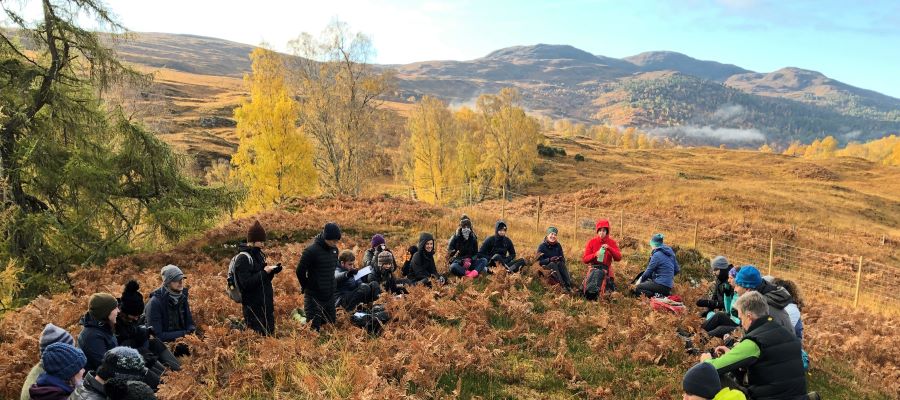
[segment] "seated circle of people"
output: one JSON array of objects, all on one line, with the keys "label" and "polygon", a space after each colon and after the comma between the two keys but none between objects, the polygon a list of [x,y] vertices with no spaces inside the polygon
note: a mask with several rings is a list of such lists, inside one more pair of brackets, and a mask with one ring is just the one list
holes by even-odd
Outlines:
[{"label": "seated circle of people", "polygon": [[28,393],[29,399],[40,400],[53,400],[68,399],[80,384],[84,376],[87,360],[83,351],[67,343],[57,342],[46,347],[41,356],[41,362],[44,371],[39,374],[34,384],[29,387]]},{"label": "seated circle of people", "polygon": [[716,370],[723,386],[743,391],[753,400],[804,399],[808,396],[805,372],[801,355],[801,343],[793,333],[776,322],[768,313],[771,308],[765,296],[757,291],[749,291],[739,297],[735,304],[745,335],[732,349],[722,345],[714,349],[715,356],[708,351],[701,355],[700,361],[711,364]]},{"label": "seated circle of people", "polygon": [[119,311],[115,327],[115,335],[118,345],[136,349],[144,359],[147,367],[157,376],[161,376],[167,367],[172,370],[177,371],[181,369],[180,362],[162,341],[153,336],[151,327],[147,326],[144,315],[145,305],[138,281],[130,280],[124,287],[122,295],[118,300],[119,304]]},{"label": "seated circle of people", "polygon": [[110,397],[106,390],[108,381],[116,378],[143,383],[155,391],[159,383],[159,379],[151,374],[145,366],[145,362],[137,350],[123,346],[117,346],[105,353],[99,367],[94,371],[87,372],[82,382],[76,389],[70,399],[75,400],[104,400]]},{"label": "seated circle of people", "polygon": [[680,272],[680,267],[676,259],[674,250],[670,247],[664,244],[664,236],[659,233],[655,233],[652,237],[649,243],[652,249],[650,259],[645,270],[639,278],[639,282],[634,289],[635,296],[658,297],[665,297],[670,295],[674,286],[674,276]]},{"label": "seated circle of people", "polygon": [[741,324],[733,305],[739,296],[734,288],[735,284],[734,279],[739,269],[730,264],[725,256],[717,256],[711,262],[712,271],[715,275],[715,280],[711,285],[709,298],[697,299],[696,306],[706,309],[700,312],[703,319],[701,327],[709,336],[721,338],[730,333]]},{"label": "seated circle of people", "polygon": [[322,232],[317,235],[312,243],[303,250],[296,269],[296,273],[304,299],[304,312],[313,329],[318,331],[324,325],[334,323],[336,319],[336,306],[335,297],[336,283],[334,277],[335,270],[339,268],[338,253],[338,246],[342,237],[341,229],[336,223],[330,222],[324,225]]},{"label": "seated circle of people", "polygon": [[516,273],[525,265],[525,260],[516,258],[516,250],[512,241],[508,236],[508,225],[502,219],[495,223],[494,235],[486,238],[479,249],[477,257],[487,259],[488,261],[488,268],[486,272],[491,273],[493,268],[502,268],[509,272]]},{"label": "seated circle of people", "polygon": [[435,283],[442,284],[446,284],[446,278],[437,272],[436,266],[434,258],[435,252],[435,242],[434,237],[431,233],[423,232],[420,235],[416,253],[412,257],[410,261],[411,279],[413,285],[423,284],[430,287]]},{"label": "seated circle of people", "polygon": [[161,269],[162,286],[150,294],[144,313],[147,323],[157,338],[173,347],[172,351],[175,357],[179,357],[190,353],[189,348],[183,343],[174,344],[178,339],[194,333],[196,329],[189,303],[188,289],[185,285],[185,275],[179,267],[169,264]]},{"label": "seated circle of people", "polygon": [[788,304],[793,302],[791,295],[786,289],[774,285],[763,280],[759,270],[754,266],[750,265],[746,265],[741,267],[735,277],[735,291],[741,296],[748,292],[758,292],[764,296],[768,302],[769,308],[768,315],[774,319],[774,321],[793,334],[795,331],[789,316],[785,310]]},{"label": "seated circle of people", "polygon": [[567,292],[572,292],[573,285],[569,271],[566,265],[566,261],[562,245],[558,240],[558,236],[559,230],[552,226],[547,229],[545,238],[542,243],[538,246],[537,255],[539,265],[544,269],[549,271],[549,279],[552,284],[558,284]]},{"label": "seated circle of people", "polygon": [[261,335],[273,335],[276,331],[274,311],[274,289],[272,283],[275,276],[283,270],[282,264],[268,265],[266,256],[262,249],[267,241],[267,234],[260,221],[255,221],[248,230],[245,244],[241,243],[238,248],[238,254],[234,256],[229,270],[233,269],[234,286],[239,290],[243,316],[245,325]]},{"label": "seated circle of people", "polygon": [[459,221],[459,225],[448,243],[447,257],[449,261],[449,272],[456,276],[460,277],[464,276],[473,278],[485,273],[487,268],[488,260],[479,256],[479,246],[478,239],[473,229],[472,222],[468,216],[463,215]]},{"label": "seated circle of people", "polygon": [[362,282],[362,276],[357,276],[362,272],[355,267],[356,258],[352,250],[343,250],[339,255],[338,259],[339,263],[334,272],[334,276],[336,287],[335,305],[343,307],[346,311],[351,312],[355,311],[360,304],[373,302],[377,299],[381,292],[380,285],[374,280],[368,283]]},{"label": "seated circle of people", "polygon": [[581,289],[582,293],[587,299],[595,300],[607,293],[615,291],[615,270],[613,266],[613,261],[621,261],[622,255],[616,242],[610,235],[610,222],[602,219],[596,222],[595,227],[596,235],[587,242],[582,258],[582,263],[589,265]]}]

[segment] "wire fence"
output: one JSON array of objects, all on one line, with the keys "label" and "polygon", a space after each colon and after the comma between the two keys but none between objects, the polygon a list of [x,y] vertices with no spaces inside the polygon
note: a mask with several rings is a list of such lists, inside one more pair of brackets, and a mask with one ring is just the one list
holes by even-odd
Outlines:
[{"label": "wire fence", "polygon": [[[664,233],[667,243],[695,249],[707,256],[724,255],[735,265],[756,265],[763,274],[794,281],[801,289],[804,297],[813,297],[826,301],[855,308],[862,307],[878,312],[899,313],[900,288],[900,266],[881,263],[858,255],[832,253],[797,246],[775,238],[756,237],[749,233],[727,231],[715,226],[623,210],[581,206],[576,202],[545,201],[540,197],[497,188],[464,184],[430,189],[410,189],[394,191],[388,195],[409,198],[445,206],[481,216],[485,219],[496,218],[515,221],[519,231],[510,231],[510,237],[533,241],[544,234],[546,227],[551,225],[559,228],[561,241],[571,241],[573,251],[579,251],[579,246],[595,235],[594,224],[597,219],[608,219],[612,226],[611,235],[622,242],[647,241],[655,233]],[[436,237],[449,237],[456,228],[455,220],[437,222],[433,228]]]}]

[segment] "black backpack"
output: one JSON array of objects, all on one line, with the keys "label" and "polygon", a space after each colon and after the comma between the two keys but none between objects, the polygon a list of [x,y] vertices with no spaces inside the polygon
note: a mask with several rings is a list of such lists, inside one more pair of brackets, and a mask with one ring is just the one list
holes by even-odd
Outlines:
[{"label": "black backpack", "polygon": [[608,276],[608,269],[603,265],[592,265],[589,268],[582,285],[582,293],[587,300],[596,300],[602,295],[609,291],[610,292],[615,290],[615,286],[612,278]]},{"label": "black backpack", "polygon": [[356,326],[364,329],[368,332],[374,334],[380,333],[384,325],[390,320],[390,316],[385,309],[383,305],[375,305],[370,309],[360,310],[351,315],[351,323]]}]

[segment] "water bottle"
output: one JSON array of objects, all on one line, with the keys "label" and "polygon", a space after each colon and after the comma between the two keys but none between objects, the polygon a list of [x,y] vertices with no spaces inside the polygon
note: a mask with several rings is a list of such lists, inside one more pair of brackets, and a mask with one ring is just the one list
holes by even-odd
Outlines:
[{"label": "water bottle", "polygon": [[596,260],[600,263],[603,263],[605,259],[605,256],[606,248],[601,248],[598,255],[598,260]]}]

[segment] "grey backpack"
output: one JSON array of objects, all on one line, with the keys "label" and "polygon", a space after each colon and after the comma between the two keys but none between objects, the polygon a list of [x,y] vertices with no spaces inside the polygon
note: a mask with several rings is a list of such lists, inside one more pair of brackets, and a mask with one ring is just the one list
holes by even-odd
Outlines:
[{"label": "grey backpack", "polygon": [[242,252],[232,258],[228,268],[226,292],[229,297],[230,298],[237,303],[242,303],[242,296],[240,291],[235,273],[235,267],[238,257],[245,255],[248,259],[251,265],[253,264],[253,258],[248,252]]}]

